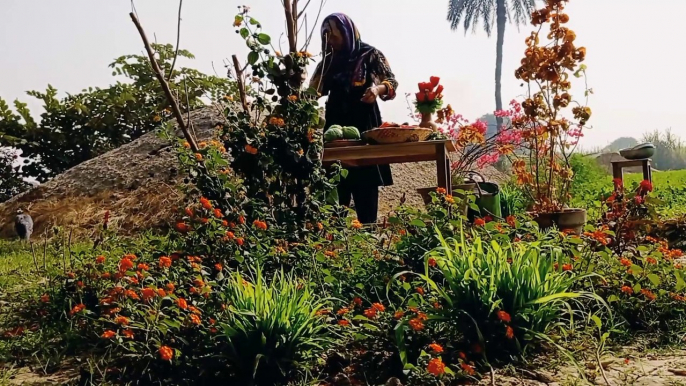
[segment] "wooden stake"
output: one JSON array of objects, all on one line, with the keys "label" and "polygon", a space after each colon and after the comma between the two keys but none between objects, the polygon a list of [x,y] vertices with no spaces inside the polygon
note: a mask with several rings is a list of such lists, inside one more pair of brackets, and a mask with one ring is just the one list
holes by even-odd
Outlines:
[{"label": "wooden stake", "polygon": [[191,150],[197,152],[199,149],[195,140],[189,131],[186,124],[183,119],[182,113],[176,100],[172,93],[170,88],[156,60],[152,49],[145,33],[138,19],[135,14],[131,11],[130,16],[138,31],[142,39],[154,72],[167,98],[171,105],[173,113],[183,133],[186,140],[190,145]]},{"label": "wooden stake", "polygon": [[241,68],[240,64],[236,55],[232,55],[232,59],[236,74],[236,78],[238,85],[240,96],[242,106],[244,111],[248,112],[248,107],[247,98],[245,90],[243,71]]}]

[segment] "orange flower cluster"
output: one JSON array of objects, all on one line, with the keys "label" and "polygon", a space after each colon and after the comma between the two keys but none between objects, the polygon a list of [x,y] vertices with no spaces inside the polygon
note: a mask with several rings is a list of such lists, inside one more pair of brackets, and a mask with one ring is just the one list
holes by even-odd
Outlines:
[{"label": "orange flower cluster", "polygon": [[622,286],[621,289],[622,292],[628,295],[632,295],[634,292],[632,287],[628,286],[624,285],[626,286]]},{"label": "orange flower cluster", "polygon": [[161,359],[166,361],[170,361],[174,356],[174,350],[171,348],[167,346],[161,346],[158,351]]},{"label": "orange flower cluster", "polygon": [[435,343],[433,343],[429,345],[429,347],[434,353],[439,354],[443,352],[444,351],[443,347],[439,344]]},{"label": "orange flower cluster", "polygon": [[601,230],[596,230],[592,232],[584,232],[584,236],[588,237],[594,240],[603,245],[607,245],[609,243],[607,234]]},{"label": "orange flower cluster", "polygon": [[356,219],[351,221],[351,227],[355,229],[359,229],[362,228],[362,225],[360,221]]},{"label": "orange flower cluster", "polygon": [[248,144],[246,144],[245,147],[245,151],[250,154],[255,155],[258,153],[258,149]]},{"label": "orange flower cluster", "polygon": [[656,295],[651,291],[645,288],[640,290],[641,294],[643,294],[648,300],[653,301],[657,299],[657,295]]},{"label": "orange flower cluster", "polygon": [[276,117],[271,117],[269,120],[269,124],[281,127],[285,126],[285,122],[284,119]]},{"label": "orange flower cluster", "polygon": [[259,220],[255,220],[253,223],[253,224],[257,229],[266,230],[268,229],[267,223]]},{"label": "orange flower cluster", "polygon": [[427,368],[427,371],[431,374],[435,376],[439,376],[444,374],[445,373],[445,369],[446,367],[441,358],[434,358],[429,361]]}]

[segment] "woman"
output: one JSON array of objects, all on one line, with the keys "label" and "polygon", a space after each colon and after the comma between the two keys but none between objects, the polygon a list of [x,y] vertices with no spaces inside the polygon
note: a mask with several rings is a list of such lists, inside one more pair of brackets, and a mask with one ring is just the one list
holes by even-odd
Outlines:
[{"label": "woman", "polygon": [[[329,16],[323,22],[321,31],[324,59],[318,66],[310,83],[311,87],[317,89],[322,96],[329,95],[326,107],[326,129],[332,125],[353,126],[362,132],[378,127],[382,124],[377,98],[384,101],[394,99],[398,85],[385,57],[380,51],[361,41],[359,32],[350,18],[343,14],[337,13]],[[339,203],[348,207],[353,198],[358,220],[365,224],[376,223],[377,219],[379,186],[393,185],[390,165],[349,167],[347,177],[341,181],[338,187]]]}]

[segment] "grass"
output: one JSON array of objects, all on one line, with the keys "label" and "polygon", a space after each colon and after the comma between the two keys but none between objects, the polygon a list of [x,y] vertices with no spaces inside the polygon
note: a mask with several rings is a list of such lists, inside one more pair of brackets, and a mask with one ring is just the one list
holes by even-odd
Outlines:
[{"label": "grass", "polygon": [[[686,215],[686,169],[682,170],[654,172],[652,176],[654,189],[652,196],[662,201],[663,205],[658,209],[658,213],[664,217],[669,218]],[[592,178],[584,179],[582,178],[575,181],[573,204],[574,206],[592,209],[599,206],[600,201],[606,198],[611,194],[613,187],[612,176],[608,174],[600,175],[593,174]],[[625,186],[630,189],[638,185],[643,178],[642,174],[638,173],[629,173],[624,176]]]}]

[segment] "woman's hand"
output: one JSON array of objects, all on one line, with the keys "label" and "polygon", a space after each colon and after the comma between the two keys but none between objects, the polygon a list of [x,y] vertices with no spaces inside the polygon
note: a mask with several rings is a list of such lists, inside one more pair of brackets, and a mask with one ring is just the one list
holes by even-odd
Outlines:
[{"label": "woman's hand", "polygon": [[374,103],[379,95],[380,95],[380,91],[381,91],[379,86],[373,85],[367,89],[362,99],[361,98],[362,102],[370,104]]}]

